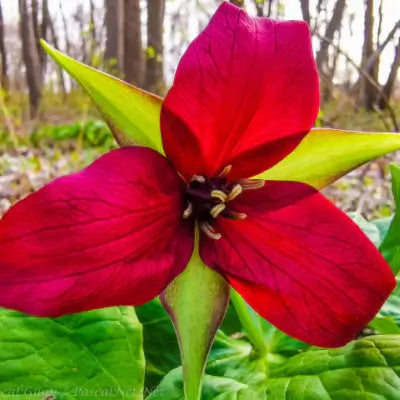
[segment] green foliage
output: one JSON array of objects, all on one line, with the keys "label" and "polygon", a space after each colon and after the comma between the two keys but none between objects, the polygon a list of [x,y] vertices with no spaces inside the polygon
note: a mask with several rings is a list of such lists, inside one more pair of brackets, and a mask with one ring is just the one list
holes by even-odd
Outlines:
[{"label": "green foliage", "polygon": [[55,318],[38,318],[3,309],[0,310],[0,399],[45,399],[47,395],[55,395],[55,399],[60,400],[84,399],[93,400],[101,398],[108,399],[122,399],[126,400],[141,399],[143,389],[144,359],[142,351],[142,329],[132,307],[116,307]]},{"label": "green foliage", "polygon": [[400,271],[400,167],[393,164],[391,165],[392,181],[392,190],[396,206],[396,212],[388,230],[387,234],[385,238],[380,246],[380,250],[382,254],[390,264],[395,275]]},{"label": "green foliage", "polygon": [[42,146],[47,143],[51,143],[53,141],[57,141],[78,140],[82,141],[84,146],[91,147],[106,147],[111,148],[115,146],[115,142],[107,125],[107,124],[100,120],[95,121],[79,122],[73,124],[53,126],[54,125],[45,125],[34,131],[29,138],[32,144],[37,147]]},{"label": "green foliage", "polygon": [[398,400],[400,391],[400,336],[391,336],[371,336],[352,342],[346,346],[338,349],[319,349],[313,348],[304,353],[291,358],[288,362],[275,369],[271,370],[267,387],[268,400],[372,400],[376,399],[389,400]]}]

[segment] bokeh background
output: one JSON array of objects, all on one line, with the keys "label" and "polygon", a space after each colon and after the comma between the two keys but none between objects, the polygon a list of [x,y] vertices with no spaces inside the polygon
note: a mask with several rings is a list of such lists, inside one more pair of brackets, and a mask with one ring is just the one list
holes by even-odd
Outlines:
[{"label": "bokeh background", "polygon": [[[106,125],[102,122],[93,104],[77,85],[47,57],[38,44],[38,39],[43,38],[62,51],[83,62],[120,77],[140,87],[164,96],[172,82],[176,66],[187,45],[206,25],[222,0],[0,0],[0,216],[15,202],[56,177],[81,168],[116,146]],[[400,0],[230,0],[253,15],[282,19],[303,19],[309,24],[321,81],[321,109],[316,125],[338,128],[371,131],[399,131],[400,119],[400,84],[398,79],[400,64]],[[325,194],[346,211],[357,211],[369,218],[390,215],[393,205],[390,192],[389,162],[398,160],[398,155],[393,154],[358,169],[325,190]]]}]

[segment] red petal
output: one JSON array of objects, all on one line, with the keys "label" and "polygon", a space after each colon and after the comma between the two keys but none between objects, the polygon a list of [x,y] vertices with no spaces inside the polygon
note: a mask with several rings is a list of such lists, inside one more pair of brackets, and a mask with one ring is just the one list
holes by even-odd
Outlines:
[{"label": "red petal", "polygon": [[343,213],[319,193],[305,184],[290,182],[267,182],[263,189],[246,192],[235,201],[235,209],[247,213],[248,218],[242,221],[219,219],[214,228],[223,235],[219,241],[202,237],[201,255],[205,263],[225,275],[232,285],[259,314],[290,335],[312,344],[327,347],[340,346],[353,339],[374,316],[395,286],[395,280],[389,267],[378,251],[356,225]]},{"label": "red petal", "polygon": [[110,152],[81,172],[58,179],[21,201],[8,212],[0,222],[0,306],[11,308],[42,316],[54,316],[114,305],[136,305],[146,302],[161,292],[171,280],[183,270],[189,260],[193,246],[191,226],[182,224],[182,193],[180,180],[167,160],[154,151],[139,147],[128,147]]},{"label": "red petal", "polygon": [[313,57],[308,26],[300,21],[283,22],[264,18],[251,18],[242,10],[224,1],[203,33],[190,45],[179,64],[173,85],[164,102],[161,117],[161,126],[164,148],[168,157],[174,164],[178,171],[188,179],[197,173],[212,176],[219,172],[227,165],[233,164],[232,179],[246,178],[263,171],[275,164],[292,151],[313,125],[319,108],[319,87],[317,71]]}]

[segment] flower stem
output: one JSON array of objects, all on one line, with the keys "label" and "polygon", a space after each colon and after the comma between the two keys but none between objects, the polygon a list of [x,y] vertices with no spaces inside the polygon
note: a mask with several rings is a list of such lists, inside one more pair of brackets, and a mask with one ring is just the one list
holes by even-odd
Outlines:
[{"label": "flower stem", "polygon": [[260,325],[258,317],[254,313],[243,299],[235,290],[231,289],[231,299],[237,314],[245,332],[252,343],[260,353],[261,355],[265,355],[267,352],[267,346],[264,339],[262,329]]}]

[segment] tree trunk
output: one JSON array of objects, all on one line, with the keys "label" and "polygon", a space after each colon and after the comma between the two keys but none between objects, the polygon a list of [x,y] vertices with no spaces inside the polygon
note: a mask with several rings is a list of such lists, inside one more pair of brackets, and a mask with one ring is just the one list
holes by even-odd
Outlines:
[{"label": "tree trunk", "polygon": [[22,54],[26,71],[26,78],[29,91],[30,109],[31,117],[35,117],[38,111],[41,94],[42,81],[41,74],[41,67],[39,55],[35,40],[35,36],[32,18],[29,13],[26,0],[19,0],[20,26],[20,31],[22,43]]},{"label": "tree trunk", "polygon": [[[57,34],[55,30],[54,25],[51,18],[48,7],[48,0],[43,0],[42,7],[43,18],[42,25],[42,29],[46,31],[43,37],[47,37],[47,31],[49,32],[49,36],[53,45],[56,49],[60,48]],[[61,92],[65,95],[66,93],[66,89],[64,77],[62,68],[57,65],[57,73],[58,81]]]},{"label": "tree trunk", "polygon": [[90,37],[89,56],[89,60],[90,64],[93,64],[93,61],[95,54],[97,43],[97,35],[95,21],[95,5],[93,0],[90,0],[90,20],[89,29]]},{"label": "tree trunk", "polygon": [[152,92],[162,94],[165,89],[163,77],[163,24],[165,5],[165,0],[152,0],[147,3],[148,17],[147,29],[146,74],[146,89]]},{"label": "tree trunk", "polygon": [[139,86],[143,85],[144,63],[144,54],[142,45],[141,30],[140,7],[140,0],[124,0],[124,69],[125,79],[129,82]]},{"label": "tree trunk", "polygon": [[316,59],[317,65],[321,75],[328,76],[330,75],[329,71],[328,54],[329,43],[333,41],[334,36],[337,31],[341,28],[341,24],[346,4],[346,0],[337,0],[334,9],[332,17],[328,24],[323,38],[320,43],[320,48],[317,53]]},{"label": "tree trunk", "polygon": [[4,23],[1,2],[0,3],[0,58],[1,62],[0,71],[0,79],[1,87],[7,90],[8,88],[8,72],[7,55],[5,46]]},{"label": "tree trunk", "polygon": [[[367,63],[369,59],[374,53],[373,31],[374,23],[374,0],[365,0],[364,32],[364,39],[362,51],[362,56],[361,69],[363,70],[374,79],[376,78],[375,67],[375,63],[367,67]],[[377,90],[364,76],[360,76],[358,105],[372,111],[376,98]]]},{"label": "tree trunk", "polygon": [[71,56],[72,56],[72,48],[71,43],[69,39],[69,34],[68,25],[63,9],[62,4],[62,0],[60,0],[59,4],[59,8],[61,16],[63,27],[64,35],[65,39],[65,43],[66,53]]},{"label": "tree trunk", "polygon": [[400,68],[400,37],[399,41],[396,47],[394,59],[392,64],[390,72],[386,81],[383,87],[382,92],[384,96],[381,96],[379,103],[381,109],[387,108],[389,100],[392,94],[395,84],[397,75]]},{"label": "tree trunk", "polygon": [[264,16],[264,12],[265,0],[254,0],[257,13],[258,18],[259,17],[263,17]]},{"label": "tree trunk", "polygon": [[107,33],[105,53],[105,60],[108,67],[112,70],[120,72],[123,72],[124,54],[124,25],[123,21],[124,5],[124,0],[105,0],[105,24]]},{"label": "tree trunk", "polygon": [[300,3],[302,15],[303,20],[310,24],[310,17],[309,4],[309,0],[300,0]]}]

